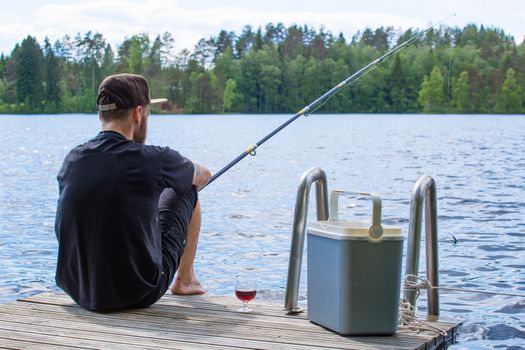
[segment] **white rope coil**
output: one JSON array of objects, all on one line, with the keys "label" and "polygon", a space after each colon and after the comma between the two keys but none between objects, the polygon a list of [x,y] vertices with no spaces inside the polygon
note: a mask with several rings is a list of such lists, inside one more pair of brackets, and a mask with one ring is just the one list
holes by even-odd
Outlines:
[{"label": "white rope coil", "polygon": [[407,328],[408,330],[420,332],[423,331],[432,331],[437,333],[446,337],[448,335],[445,330],[433,325],[419,319],[415,315],[415,310],[413,306],[409,302],[405,300],[400,300],[400,316],[398,322],[398,326]]},{"label": "white rope coil", "polygon": [[[403,284],[403,290],[415,291],[416,295],[416,301],[419,296],[421,289],[437,289],[454,291],[495,295],[499,295],[519,297],[525,298],[525,294],[498,292],[485,291],[473,289],[469,289],[448,287],[441,287],[433,286],[428,279],[417,276],[418,275],[409,274],[405,276]],[[413,331],[433,331],[447,337],[447,332],[440,328],[418,319],[417,320],[415,308],[406,300],[400,300],[400,317],[398,323],[399,327],[405,327]]]}]

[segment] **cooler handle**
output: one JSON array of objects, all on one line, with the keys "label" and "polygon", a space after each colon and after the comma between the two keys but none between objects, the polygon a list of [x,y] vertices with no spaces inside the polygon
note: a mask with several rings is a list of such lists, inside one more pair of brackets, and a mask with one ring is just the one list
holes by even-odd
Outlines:
[{"label": "cooler handle", "polygon": [[363,196],[367,196],[371,197],[373,203],[372,224],[368,230],[369,236],[373,239],[380,239],[383,234],[383,229],[381,223],[381,215],[382,201],[380,196],[376,194],[372,193],[351,191],[347,191],[338,189],[335,189],[331,191],[330,198],[329,221],[338,221],[338,202],[339,196],[343,194]]}]

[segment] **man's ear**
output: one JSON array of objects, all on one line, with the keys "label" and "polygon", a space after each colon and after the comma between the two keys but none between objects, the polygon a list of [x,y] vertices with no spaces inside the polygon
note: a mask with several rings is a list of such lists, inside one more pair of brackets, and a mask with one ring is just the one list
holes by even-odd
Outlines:
[{"label": "man's ear", "polygon": [[138,124],[141,122],[142,116],[142,107],[140,106],[134,107],[132,115],[134,123]]}]

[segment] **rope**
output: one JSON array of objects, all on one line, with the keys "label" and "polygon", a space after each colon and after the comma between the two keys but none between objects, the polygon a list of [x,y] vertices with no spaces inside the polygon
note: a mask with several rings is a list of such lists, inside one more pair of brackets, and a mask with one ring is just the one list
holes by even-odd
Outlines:
[{"label": "rope", "polygon": [[[493,295],[500,295],[517,297],[521,297],[525,298],[525,294],[498,292],[485,291],[473,289],[446,287],[441,287],[433,286],[428,279],[417,276],[418,275],[409,274],[404,277],[403,289],[417,292],[416,293],[416,301],[419,296],[421,289],[428,289],[426,290],[437,289],[473,293],[477,293]],[[447,337],[447,332],[440,328],[418,319],[415,315],[417,310],[407,301],[402,299],[400,302],[400,316],[398,322],[398,326],[407,328],[413,331],[433,331]]]},{"label": "rope", "polygon": [[405,300],[401,300],[399,309],[400,311],[400,316],[398,322],[398,326],[407,328],[412,331],[418,331],[416,332],[425,331],[432,331],[437,333],[443,336],[449,336],[445,330],[421,320],[417,319],[415,315],[415,310],[413,306],[409,302]]},{"label": "rope", "polygon": [[464,292],[473,293],[477,293],[493,295],[500,295],[517,297],[521,297],[525,298],[525,294],[512,293],[500,292],[484,291],[475,289],[459,288],[449,287],[443,287],[433,286],[428,279],[420,277],[416,275],[409,274],[405,276],[404,286],[403,284],[404,290],[416,291],[416,298],[420,293],[420,289],[439,289],[444,290]]},{"label": "rope", "polygon": [[[443,329],[416,318],[416,311],[413,305],[411,305],[407,300],[401,299],[399,309],[400,316],[398,322],[398,326],[406,328],[410,330],[419,332],[422,331],[432,331],[444,336],[448,336],[447,332]],[[406,275],[404,280],[403,289],[407,290],[408,289],[416,292],[416,301],[420,294],[420,290],[424,288],[427,289],[431,285],[428,280],[420,278],[415,275]]]}]

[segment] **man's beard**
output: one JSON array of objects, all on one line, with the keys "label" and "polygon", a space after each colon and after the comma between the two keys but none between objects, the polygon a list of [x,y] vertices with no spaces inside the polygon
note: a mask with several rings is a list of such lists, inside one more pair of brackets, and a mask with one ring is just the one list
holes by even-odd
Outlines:
[{"label": "man's beard", "polygon": [[133,141],[137,142],[138,143],[144,144],[146,139],[147,133],[147,118],[143,117],[137,129],[136,127],[133,134]]}]

